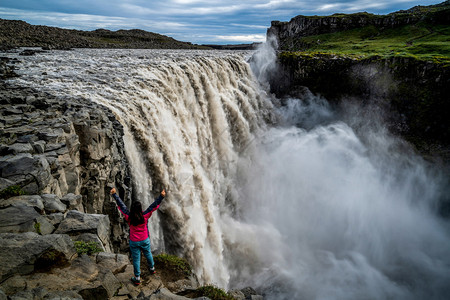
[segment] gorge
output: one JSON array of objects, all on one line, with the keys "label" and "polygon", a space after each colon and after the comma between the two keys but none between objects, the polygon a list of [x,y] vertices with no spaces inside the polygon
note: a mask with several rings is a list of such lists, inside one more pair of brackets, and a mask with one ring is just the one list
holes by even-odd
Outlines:
[{"label": "gorge", "polygon": [[[449,294],[450,262],[450,237],[447,206],[449,201],[448,142],[448,65],[403,58],[369,58],[361,60],[322,54],[312,56],[276,51],[276,41],[270,40],[256,52],[244,51],[85,49],[43,51],[30,56],[20,55],[23,49],[6,52],[1,75],[9,78],[2,84],[1,101],[0,191],[17,184],[26,195],[0,199],[0,248],[2,254],[0,290],[6,296],[61,294],[63,283],[51,277],[52,273],[69,278],[64,296],[70,299],[93,298],[100,291],[104,297],[150,299],[160,283],[149,281],[149,288],[141,293],[121,281],[127,274],[127,228],[108,193],[114,185],[127,204],[137,200],[147,206],[163,187],[169,195],[150,222],[152,248],[156,254],[165,252],[183,257],[191,264],[200,284],[213,284],[226,289],[242,289],[251,285],[267,299],[442,299]],[[96,241],[103,251],[93,259],[75,255],[71,240]],[[43,262],[52,261],[50,253],[60,258],[49,273],[41,270]],[[13,253],[24,247],[37,252],[18,257]],[[174,285],[163,283],[174,293],[184,290]],[[58,265],[70,262],[70,268]],[[182,282],[193,289],[195,284]]]}]

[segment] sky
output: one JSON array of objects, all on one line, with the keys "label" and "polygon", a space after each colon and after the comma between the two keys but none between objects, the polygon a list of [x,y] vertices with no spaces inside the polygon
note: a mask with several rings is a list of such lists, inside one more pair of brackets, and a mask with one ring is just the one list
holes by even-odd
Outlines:
[{"label": "sky", "polygon": [[44,25],[70,29],[91,30],[102,28],[111,30],[128,29],[140,29],[166,35],[181,41],[191,42],[195,44],[234,44],[260,42],[265,42],[267,29],[273,20],[287,21],[298,15],[327,15],[335,13],[351,13],[364,11],[376,14],[384,14],[412,7],[418,5],[428,5],[440,3],[445,0],[434,1],[430,0],[353,0],[343,1],[321,0],[188,0],[9,0],[0,0],[0,18],[25,21],[33,25]]}]

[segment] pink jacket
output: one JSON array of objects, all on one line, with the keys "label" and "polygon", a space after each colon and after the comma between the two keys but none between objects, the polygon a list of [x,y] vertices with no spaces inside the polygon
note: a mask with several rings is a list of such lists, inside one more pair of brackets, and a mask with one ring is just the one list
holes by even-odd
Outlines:
[{"label": "pink jacket", "polygon": [[152,213],[158,209],[164,197],[161,195],[157,198],[155,200],[143,213],[144,219],[144,223],[137,226],[131,225],[129,221],[129,210],[117,194],[113,194],[114,199],[115,198],[118,208],[123,215],[125,219],[128,223],[130,227],[130,240],[134,242],[142,241],[149,238],[148,225],[148,219],[151,217]]}]

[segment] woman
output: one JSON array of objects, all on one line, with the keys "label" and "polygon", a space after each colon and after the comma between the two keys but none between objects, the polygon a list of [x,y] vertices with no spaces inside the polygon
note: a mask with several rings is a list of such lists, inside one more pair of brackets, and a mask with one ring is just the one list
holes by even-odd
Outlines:
[{"label": "woman", "polygon": [[149,266],[151,275],[155,273],[154,262],[151,252],[150,242],[148,228],[147,226],[148,220],[154,211],[158,209],[166,194],[165,190],[163,190],[158,198],[144,211],[142,211],[141,203],[138,201],[133,202],[129,211],[126,206],[117,194],[115,188],[111,189],[111,194],[114,198],[120,211],[129,225],[130,229],[130,247],[133,263],[135,277],[130,278],[135,285],[140,285],[140,266],[141,250],[142,250]]}]

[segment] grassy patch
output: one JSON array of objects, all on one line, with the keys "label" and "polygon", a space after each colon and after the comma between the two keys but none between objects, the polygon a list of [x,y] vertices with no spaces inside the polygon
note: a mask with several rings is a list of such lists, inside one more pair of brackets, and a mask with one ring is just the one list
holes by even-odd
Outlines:
[{"label": "grassy patch", "polygon": [[34,227],[36,231],[36,233],[41,234],[42,234],[41,231],[41,224],[38,222],[37,221],[34,225]]},{"label": "grassy patch", "polygon": [[184,295],[186,297],[193,298],[206,297],[212,300],[233,300],[234,298],[226,293],[224,290],[212,285],[207,285],[205,286],[199,287],[199,288]]},{"label": "grassy patch", "polygon": [[21,188],[20,186],[16,185],[5,188],[1,191],[0,192],[0,198],[7,199],[11,197],[16,196],[24,195],[25,193]]},{"label": "grassy patch", "polygon": [[90,255],[103,251],[99,246],[97,242],[92,241],[88,242],[80,241],[75,241],[74,244],[76,251],[80,257],[82,254],[86,254]]},{"label": "grassy patch", "polygon": [[307,53],[319,52],[334,55],[366,58],[374,56],[386,57],[399,56],[413,57],[422,60],[429,60],[440,63],[450,63],[450,27],[443,25],[433,25],[422,22],[414,25],[407,25],[396,28],[380,29],[374,26],[370,26],[338,32],[304,37],[291,41],[292,48],[283,50],[296,50]]},{"label": "grassy patch", "polygon": [[192,269],[189,263],[184,259],[173,255],[165,254],[155,255],[154,258],[155,264],[158,270],[162,269],[168,272],[170,272],[178,276],[182,277],[191,275]]}]

